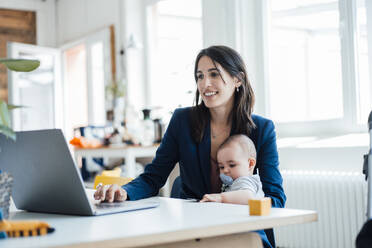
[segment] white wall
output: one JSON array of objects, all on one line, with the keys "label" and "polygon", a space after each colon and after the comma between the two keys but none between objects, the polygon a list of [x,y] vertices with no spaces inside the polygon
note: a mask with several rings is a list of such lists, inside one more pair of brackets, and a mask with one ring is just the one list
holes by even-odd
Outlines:
[{"label": "white wall", "polygon": [[119,17],[120,11],[119,4],[119,0],[108,0],[104,1],[96,0],[57,0],[57,22],[58,32],[57,36],[58,40],[58,45],[60,46],[68,42],[79,39],[81,37],[113,24],[115,25],[115,32],[118,38],[120,35],[121,30],[118,30],[120,18]]},{"label": "white wall", "polygon": [[116,36],[115,45],[116,47],[117,61],[119,60],[118,56],[119,52],[122,34],[122,30],[119,28],[121,24],[120,21],[120,0],[108,0],[104,1],[96,0],[57,0],[56,9],[57,39],[57,47],[60,47],[67,43],[77,40],[84,36],[91,34],[113,24],[115,28],[115,38]]},{"label": "white wall", "polygon": [[138,45],[138,49],[129,48],[125,50],[125,55],[127,67],[126,66],[127,89],[128,94],[126,100],[135,110],[140,110],[147,106],[146,88],[148,80],[147,79],[147,67],[145,55],[146,48],[145,41],[145,3],[141,0],[126,0],[123,11],[123,24],[125,32],[124,36],[125,40],[124,44],[127,46],[130,36],[133,36]]},{"label": "white wall", "polygon": [[127,92],[131,92],[128,96],[127,101],[140,109],[144,107],[144,92],[145,72],[143,54],[142,50],[137,51],[125,50],[124,56],[120,55],[120,50],[124,49],[131,33],[136,35],[135,36],[143,45],[143,7],[142,0],[108,0],[104,1],[98,0],[57,0],[57,21],[58,33],[57,38],[58,42],[58,46],[71,42],[105,27],[109,26],[113,24],[115,28],[116,61],[117,76],[118,80],[127,79]]},{"label": "white wall", "polygon": [[[58,39],[58,45],[78,38],[90,32],[111,24],[115,24],[116,32],[116,46],[118,55],[120,48],[124,47],[131,34],[135,37],[137,42],[144,47],[136,50],[132,49],[126,50],[123,59],[125,66],[123,71],[120,67],[121,59],[117,56],[118,76],[124,75],[128,80],[128,100],[138,110],[146,106],[146,82],[148,81],[146,63],[146,11],[145,6],[155,1],[151,0],[109,0],[105,1],[93,0],[57,0]],[[265,80],[264,75],[264,60],[265,54],[263,42],[265,34],[261,27],[263,22],[261,4],[255,0],[203,0],[203,38],[205,47],[215,44],[222,44],[230,46],[238,50],[242,55],[246,63],[250,79],[255,91],[256,97],[255,113],[264,115],[266,105],[264,101]],[[348,147],[346,140],[345,146],[332,145],[320,147],[316,142],[313,147],[283,146],[279,147],[280,160],[282,169],[291,169],[306,170],[317,169],[324,170],[361,171],[362,165],[362,155],[367,152],[367,145],[363,143]]]},{"label": "white wall", "polygon": [[55,11],[56,13],[55,4],[55,0],[47,0],[43,1],[39,0],[11,0],[13,1],[5,0],[0,0],[0,8],[20,10],[31,11],[35,11],[37,16],[36,21],[37,41],[37,45],[43,46],[56,47],[56,32]]}]

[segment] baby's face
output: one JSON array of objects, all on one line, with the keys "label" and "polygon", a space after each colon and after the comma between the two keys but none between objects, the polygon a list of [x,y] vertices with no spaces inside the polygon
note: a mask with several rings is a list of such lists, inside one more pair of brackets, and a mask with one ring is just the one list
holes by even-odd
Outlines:
[{"label": "baby's face", "polygon": [[231,143],[218,151],[217,156],[218,165],[221,173],[222,173],[233,178],[234,180],[239,177],[252,175],[254,166],[250,170],[249,166],[250,160],[247,154],[244,153],[240,146],[233,143]]}]

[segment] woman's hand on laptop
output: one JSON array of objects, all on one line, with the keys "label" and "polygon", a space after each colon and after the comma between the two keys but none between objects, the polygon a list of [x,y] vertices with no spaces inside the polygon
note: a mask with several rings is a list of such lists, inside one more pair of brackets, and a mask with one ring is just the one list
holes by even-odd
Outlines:
[{"label": "woman's hand on laptop", "polygon": [[126,200],[127,198],[127,192],[117,184],[107,185],[105,185],[99,184],[95,193],[94,194],[94,199],[97,200],[108,202],[121,202]]}]

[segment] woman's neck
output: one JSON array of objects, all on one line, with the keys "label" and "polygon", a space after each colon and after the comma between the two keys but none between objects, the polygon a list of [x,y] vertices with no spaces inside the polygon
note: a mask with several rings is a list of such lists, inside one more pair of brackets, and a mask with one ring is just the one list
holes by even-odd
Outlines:
[{"label": "woman's neck", "polygon": [[214,125],[221,126],[227,126],[231,124],[231,120],[229,119],[232,108],[232,101],[231,104],[227,104],[227,105],[209,109],[211,117],[211,121]]}]

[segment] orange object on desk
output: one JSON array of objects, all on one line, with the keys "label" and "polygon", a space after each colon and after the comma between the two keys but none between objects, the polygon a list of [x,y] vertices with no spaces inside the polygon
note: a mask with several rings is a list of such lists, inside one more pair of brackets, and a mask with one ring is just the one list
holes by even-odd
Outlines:
[{"label": "orange object on desk", "polygon": [[270,214],[271,208],[271,199],[270,197],[266,197],[262,199],[251,199],[248,201],[250,214],[251,215],[266,216]]},{"label": "orange object on desk", "polygon": [[70,141],[69,143],[74,146],[76,147],[83,148],[99,148],[103,146],[101,142],[95,139],[88,139],[84,137],[73,137]]}]

